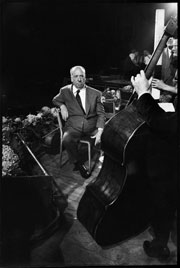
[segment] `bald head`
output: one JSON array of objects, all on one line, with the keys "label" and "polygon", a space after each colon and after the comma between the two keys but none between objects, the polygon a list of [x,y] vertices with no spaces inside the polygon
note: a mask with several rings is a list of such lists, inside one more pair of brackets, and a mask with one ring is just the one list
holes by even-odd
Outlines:
[{"label": "bald head", "polygon": [[70,71],[70,76],[72,76],[75,71],[78,70],[80,70],[83,74],[84,72],[84,77],[86,74],[86,72],[84,67],[80,66],[75,66],[71,68]]},{"label": "bald head", "polygon": [[83,88],[85,84],[86,79],[86,75],[85,68],[81,66],[75,66],[70,69],[71,82],[79,89]]}]

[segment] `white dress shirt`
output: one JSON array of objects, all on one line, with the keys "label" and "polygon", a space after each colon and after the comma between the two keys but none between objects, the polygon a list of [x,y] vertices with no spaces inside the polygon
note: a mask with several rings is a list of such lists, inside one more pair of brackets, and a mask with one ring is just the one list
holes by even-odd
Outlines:
[{"label": "white dress shirt", "polygon": [[[81,89],[79,93],[79,95],[81,99],[82,105],[85,112],[86,112],[86,104],[85,106],[86,100],[86,88],[85,87]],[[77,91],[80,90],[73,85],[73,93],[76,98]],[[102,132],[103,130],[103,128],[98,128],[98,131]]]},{"label": "white dress shirt", "polygon": [[[86,88],[85,87],[81,89],[80,90],[79,94],[79,95],[81,99],[82,105],[85,112],[86,110],[86,104],[85,106],[86,100]],[[77,88],[73,85],[73,93],[76,98],[77,91],[79,90],[78,88]]]},{"label": "white dress shirt", "polygon": [[167,48],[169,59],[171,57],[172,53],[172,49]]}]

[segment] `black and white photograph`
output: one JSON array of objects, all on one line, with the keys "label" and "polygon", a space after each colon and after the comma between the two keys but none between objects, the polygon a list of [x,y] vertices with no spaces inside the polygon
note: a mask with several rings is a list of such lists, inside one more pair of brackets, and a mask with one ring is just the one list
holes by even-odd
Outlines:
[{"label": "black and white photograph", "polygon": [[179,186],[178,179],[178,162],[180,145],[178,127],[178,2],[156,2],[96,0],[0,0],[0,13],[1,109],[1,138],[2,158],[0,228],[0,268],[49,267],[90,267],[121,266],[178,265],[177,231],[178,219],[177,207]]}]

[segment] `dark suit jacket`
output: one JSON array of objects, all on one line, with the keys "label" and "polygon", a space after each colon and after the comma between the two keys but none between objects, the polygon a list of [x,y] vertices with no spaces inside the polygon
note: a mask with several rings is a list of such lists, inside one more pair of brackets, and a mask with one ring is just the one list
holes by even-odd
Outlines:
[{"label": "dark suit jacket", "polygon": [[65,104],[67,108],[69,116],[68,118],[65,126],[74,128],[76,130],[86,132],[91,132],[93,131],[97,128],[104,128],[105,120],[105,114],[103,105],[101,102],[101,92],[93,88],[86,85],[86,113],[83,112],[78,103],[73,93],[72,88],[72,84],[65,86],[61,88],[58,94],[52,100],[55,105],[60,106],[63,104]]},{"label": "dark suit jacket", "polygon": [[147,186],[147,198],[149,201],[148,213],[152,216],[152,226],[155,232],[160,233],[160,229],[165,238],[167,232],[167,241],[171,226],[171,222],[173,222],[175,213],[177,208],[178,186],[178,170],[179,162],[178,164],[177,136],[177,116],[176,112],[166,112],[159,107],[158,103],[154,100],[150,94],[143,94],[137,102],[137,109],[149,126],[151,131],[147,142],[147,146],[146,160],[145,166],[147,170],[146,184]]},{"label": "dark suit jacket", "polygon": [[150,94],[143,94],[137,102],[137,109],[149,127],[150,131],[150,135],[147,141],[147,154],[146,158],[147,163],[148,175],[152,183],[156,184],[162,190],[169,189],[174,183],[177,179],[178,165],[178,150],[177,113],[175,112],[166,112],[160,108],[158,104],[153,98]]},{"label": "dark suit jacket", "polygon": [[168,48],[166,47],[163,52],[162,55],[162,64],[161,79],[167,84],[172,86],[173,84],[173,79],[175,75],[176,69],[175,65],[174,67],[173,65],[170,58]]},{"label": "dark suit jacket", "polygon": [[168,48],[166,47],[163,52],[162,55],[162,66],[161,79],[166,83],[168,83],[168,79],[169,80],[171,75],[170,66],[170,58]]},{"label": "dark suit jacket", "polygon": [[177,141],[177,113],[175,112],[165,112],[162,108],[161,109],[157,103],[150,94],[143,94],[139,99],[137,103],[137,109],[138,111],[153,131],[155,131],[161,137],[165,138],[172,143],[173,145],[175,141]]}]

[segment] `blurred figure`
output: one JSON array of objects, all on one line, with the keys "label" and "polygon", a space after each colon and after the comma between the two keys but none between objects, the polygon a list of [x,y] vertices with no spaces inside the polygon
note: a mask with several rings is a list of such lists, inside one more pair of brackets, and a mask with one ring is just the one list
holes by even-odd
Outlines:
[{"label": "blurred figure", "polygon": [[145,50],[143,51],[144,63],[146,67],[148,65],[152,55],[150,53],[148,50]]},{"label": "blurred figure", "polygon": [[138,62],[139,57],[139,53],[136,49],[132,49],[128,56],[125,58],[123,66],[123,76],[125,80],[130,80],[131,76],[133,76],[137,74],[140,70],[139,61]]},{"label": "blurred figure", "polygon": [[148,65],[151,58],[151,55],[149,51],[147,50],[143,50],[143,53],[142,51],[141,56],[139,53],[139,58],[138,62],[141,70],[144,70],[147,65]]}]

